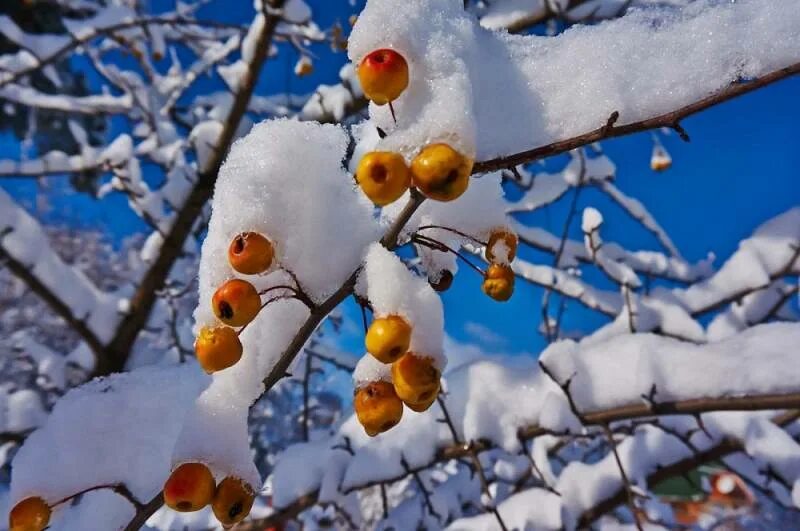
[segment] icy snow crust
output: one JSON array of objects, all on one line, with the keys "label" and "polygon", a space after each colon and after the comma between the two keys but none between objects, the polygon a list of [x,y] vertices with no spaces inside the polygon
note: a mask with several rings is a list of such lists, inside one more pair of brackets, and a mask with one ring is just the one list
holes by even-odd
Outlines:
[{"label": "icy snow crust", "polygon": [[410,159],[425,143],[449,141],[454,147],[483,160],[525,150],[587,132],[604,125],[614,111],[619,112],[619,124],[630,123],[679,108],[729,84],[790,65],[800,59],[800,8],[791,9],[787,3],[768,0],[745,0],[734,3],[715,0],[703,0],[681,8],[668,7],[634,10],[622,18],[588,27],[575,26],[556,37],[516,36],[484,29],[459,0],[370,0],[352,30],[347,54],[356,65],[373,49],[390,47],[401,53],[409,63],[410,85],[394,103],[398,121],[396,127],[387,106],[370,105],[371,119],[390,135],[379,143],[380,149],[399,151]]}]

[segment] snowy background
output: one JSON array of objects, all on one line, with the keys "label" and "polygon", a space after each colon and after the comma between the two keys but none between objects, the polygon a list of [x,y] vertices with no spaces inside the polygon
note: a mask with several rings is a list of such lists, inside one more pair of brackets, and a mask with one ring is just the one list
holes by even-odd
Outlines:
[{"label": "snowy background", "polygon": [[[200,458],[219,476],[243,477],[262,493],[244,530],[273,525],[350,528],[555,529],[575,526],[676,528],[677,510],[660,481],[690,474],[689,490],[702,501],[710,485],[694,476],[700,464],[735,471],[759,503],[737,508],[707,505],[695,525],[795,529],[800,501],[798,309],[800,189],[797,185],[798,114],[800,6],[792,2],[517,1],[373,0],[368,3],[289,0],[284,9],[245,2],[11,1],[0,7],[0,439],[2,443],[2,511],[30,494],[58,504],[51,529],[120,529],[145,523],[150,529],[218,529],[210,510],[186,516],[159,507],[158,493],[173,464]],[[347,286],[379,312],[402,309],[416,327],[411,346],[447,362],[440,399],[426,414],[407,412],[397,428],[370,440],[352,415],[353,370],[363,354],[362,308],[348,295],[313,333],[317,312],[294,300],[271,304],[242,336],[246,355],[236,367],[208,378],[192,360],[195,328],[214,320],[206,300],[228,275],[224,253],[231,235],[256,228],[278,238],[283,264],[317,305]],[[348,158],[351,172],[362,153],[379,146],[412,157],[421,144],[449,140],[491,172],[473,179],[466,195],[449,205],[426,200],[409,220],[402,216],[407,196],[376,214],[338,162]],[[491,228],[506,224],[520,236],[515,295],[502,305],[481,294],[479,277],[461,260],[451,289],[438,298],[423,279],[456,267],[454,256],[409,243],[415,231],[442,239],[483,268],[481,244]],[[396,105],[396,125],[385,107],[367,106],[349,61],[385,45],[401,50],[411,63],[412,83]],[[720,102],[701,113],[624,130],[624,126],[686,107],[710,95]],[[615,110],[620,116],[604,132],[563,149],[497,160],[602,128]],[[283,373],[275,368],[298,329],[307,329],[287,378],[263,394]],[[398,259],[375,242],[400,224]],[[775,81],[729,102],[726,91],[772,77]],[[288,282],[279,270],[261,279],[260,289]],[[339,124],[322,127],[297,122],[257,122],[285,117]],[[124,371],[128,374],[96,381],[63,395],[92,377]],[[428,224],[447,225],[471,236],[421,228]],[[375,377],[363,361],[355,375],[356,382]],[[510,37],[487,29],[534,35]]]}]

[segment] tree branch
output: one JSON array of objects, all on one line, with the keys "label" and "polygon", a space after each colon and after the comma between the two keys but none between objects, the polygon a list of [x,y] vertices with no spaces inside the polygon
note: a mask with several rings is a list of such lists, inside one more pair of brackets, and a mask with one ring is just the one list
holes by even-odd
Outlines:
[{"label": "tree branch", "polygon": [[473,174],[490,172],[504,169],[566,152],[581,146],[606,139],[618,137],[634,133],[662,127],[674,128],[683,119],[721,103],[758,89],[775,82],[800,73],[800,63],[771,72],[753,80],[736,82],[723,89],[704,98],[679,109],[651,118],[623,125],[616,125],[613,120],[590,132],[518,153],[478,162],[473,166]]},{"label": "tree branch", "polygon": [[[253,59],[241,81],[240,86],[213,151],[204,169],[198,174],[196,182],[185,203],[177,213],[169,230],[165,235],[161,251],[143,277],[131,301],[131,311],[120,324],[113,338],[106,348],[94,375],[106,374],[122,370],[137,336],[146,323],[157,296],[157,292],[163,285],[174,263],[182,252],[184,241],[191,232],[195,222],[212,193],[221,166],[238,129],[240,122],[246,111],[260,73],[267,58],[276,27],[282,19],[276,11],[270,11],[266,16],[264,26],[255,43]],[[285,0],[270,0],[267,4],[275,10],[282,8]]]},{"label": "tree branch", "polygon": [[72,308],[54,292],[38,277],[34,273],[31,267],[17,260],[0,244],[0,264],[4,265],[32,291],[38,296],[79,335],[95,354],[102,352],[103,344],[82,318],[74,314]]},{"label": "tree branch", "polygon": [[[695,415],[715,411],[791,410],[776,417],[773,421],[780,426],[784,426],[800,417],[800,392],[783,395],[768,395],[733,397],[712,397],[689,399],[680,401],[626,406],[581,414],[581,419],[585,427],[593,426],[600,427],[616,422],[661,415]],[[416,467],[410,467],[399,475],[351,486],[342,491],[343,495],[379,484],[399,481],[414,473],[418,473],[433,466],[453,459],[470,458],[470,452],[483,452],[495,448],[494,444],[485,440],[478,440],[469,445],[455,444],[439,447],[432,461]],[[739,442],[726,439],[716,446],[658,470],[647,479],[651,485],[673,476],[685,473],[701,464],[744,449]],[[265,519],[254,520],[240,529],[259,529],[282,522],[295,516],[316,503],[318,492],[314,491],[304,495],[285,508],[280,509]],[[581,523],[590,523],[617,506],[626,502],[627,492],[622,488],[612,496],[582,516]],[[518,429],[518,438],[522,442],[544,435],[567,435],[563,433],[554,433],[536,424]]]},{"label": "tree branch", "polygon": [[[718,460],[728,455],[745,450],[742,442],[731,439],[724,439],[718,444],[706,450],[663,467],[648,476],[647,481],[648,485],[652,486],[666,479],[676,476],[685,474],[705,463]],[[589,528],[593,522],[625,502],[627,495],[624,488],[620,488],[608,498],[582,514],[577,525],[578,529]],[[799,418],[798,412],[794,411],[780,414],[772,420],[779,426],[785,426]]]}]

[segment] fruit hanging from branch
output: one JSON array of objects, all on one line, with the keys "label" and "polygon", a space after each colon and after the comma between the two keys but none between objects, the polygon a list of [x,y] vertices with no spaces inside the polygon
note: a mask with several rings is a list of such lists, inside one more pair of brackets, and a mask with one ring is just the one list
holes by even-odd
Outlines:
[{"label": "fruit hanging from branch", "polygon": [[365,336],[365,349],[379,361],[386,364],[395,362],[408,351],[410,344],[412,329],[411,325],[402,317],[398,315],[388,315],[388,316],[376,318],[371,324]]},{"label": "fruit hanging from branch", "polygon": [[503,302],[510,299],[514,290],[514,273],[510,266],[503,264],[491,264],[485,274],[482,289],[488,296],[497,301]]},{"label": "fruit hanging from branch", "polygon": [[40,497],[28,497],[17,503],[10,512],[9,517],[9,531],[42,531],[48,526],[51,514],[51,510],[47,503]]},{"label": "fruit hanging from branch", "polygon": [[195,345],[195,353],[200,366],[209,374],[232,366],[238,362],[243,352],[243,348],[236,331],[229,327],[219,326],[217,327],[204,327],[200,330]]},{"label": "fruit hanging from branch", "polygon": [[429,283],[433,289],[437,292],[442,292],[446,291],[451,287],[454,277],[453,273],[450,271],[445,269],[440,272],[438,278],[435,280],[429,280]]},{"label": "fruit hanging from branch", "polygon": [[174,510],[181,512],[192,512],[200,510],[212,501],[215,491],[215,484],[213,476],[205,464],[195,463],[183,463],[175,469],[165,483],[163,489],[163,495],[165,504]]},{"label": "fruit hanging from branch", "polygon": [[371,382],[355,390],[354,409],[358,420],[369,436],[375,436],[390,429],[400,422],[403,412],[403,403],[396,393],[395,389],[391,383],[382,380]]},{"label": "fruit hanging from branch", "polygon": [[436,393],[435,393],[428,399],[423,401],[417,402],[405,402],[405,405],[410,409],[414,411],[419,413],[427,411],[436,400],[438,395],[439,390],[437,389]]},{"label": "fruit hanging from branch", "polygon": [[212,305],[214,313],[222,322],[230,326],[237,327],[244,326],[254,319],[260,310],[261,304],[260,296],[252,284],[240,279],[230,279],[217,289],[212,298]]},{"label": "fruit hanging from branch", "polygon": [[445,143],[437,143],[426,146],[411,162],[412,183],[426,196],[437,201],[451,201],[462,195],[467,189],[473,165],[473,160],[463,155]]},{"label": "fruit hanging from branch", "polygon": [[366,97],[377,105],[384,105],[397,99],[407,87],[409,82],[409,70],[408,65],[404,57],[392,49],[385,48],[373,51],[364,57],[358,67],[358,76],[361,87]]},{"label": "fruit hanging from branch", "polygon": [[385,206],[399,199],[409,187],[411,182],[410,171],[403,157],[398,153],[383,151],[374,151],[364,155],[358,165],[356,172],[356,179],[361,188],[370,200],[378,206]]},{"label": "fruit hanging from branch", "polygon": [[227,528],[243,520],[250,513],[255,497],[255,493],[249,485],[240,479],[235,477],[230,476],[223,479],[217,487],[212,503],[212,509],[215,516],[222,525]]},{"label": "fruit hanging from branch", "polygon": [[245,232],[236,236],[232,241],[229,247],[228,254],[229,263],[233,269],[242,274],[250,275],[259,274],[267,271],[271,267],[274,257],[274,248],[272,243],[264,236],[256,232]]},{"label": "fruit hanging from branch", "polygon": [[435,397],[438,393],[440,384],[440,372],[435,366],[432,358],[408,352],[392,365],[392,380],[398,397],[407,404],[423,404]]},{"label": "fruit hanging from branch", "polygon": [[499,229],[491,232],[489,240],[485,250],[485,257],[488,262],[493,263],[502,263],[506,264],[512,262],[516,256],[518,241],[517,235],[507,229]]}]

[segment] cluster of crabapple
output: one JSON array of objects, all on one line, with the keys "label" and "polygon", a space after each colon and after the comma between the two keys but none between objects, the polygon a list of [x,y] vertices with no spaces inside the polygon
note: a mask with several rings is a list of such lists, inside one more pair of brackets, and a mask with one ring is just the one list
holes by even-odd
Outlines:
[{"label": "cluster of crabapple", "polygon": [[182,464],[174,469],[164,486],[163,491],[164,503],[174,510],[181,512],[191,512],[200,510],[210,504],[214,515],[223,526],[227,528],[241,521],[250,513],[255,497],[255,492],[248,484],[238,478],[230,476],[226,477],[217,485],[211,472],[207,466],[201,463],[190,462]]},{"label": "cluster of crabapple", "polygon": [[[441,373],[430,356],[410,351],[412,326],[402,315],[392,314],[375,317],[364,337],[366,349],[378,362],[391,365],[391,382],[379,379],[356,387],[354,395],[354,409],[358,420],[368,435],[373,436],[389,430],[401,421],[404,405],[417,412],[424,412],[435,402],[439,393]],[[413,186],[429,199],[445,202],[455,200],[467,190],[474,161],[444,142],[423,146],[408,166],[402,154],[388,151],[373,151],[365,154],[357,165],[355,178],[365,195],[378,206],[385,206],[397,200]],[[392,102],[400,96],[409,84],[409,65],[402,55],[391,49],[378,49],[366,55],[358,67],[358,76],[365,96],[377,105],[389,104],[394,118]],[[495,300],[507,301],[513,292],[514,276],[509,264],[516,252],[517,238],[512,232],[503,229],[492,232],[485,252],[490,266],[484,274],[483,291]],[[453,281],[453,274],[445,269],[431,285],[436,291],[445,291]]]},{"label": "cluster of crabapple", "polygon": [[[226,477],[217,486],[209,469],[201,463],[184,463],[174,470],[165,484],[163,490],[164,502],[173,509],[181,512],[196,511],[210,504],[214,514],[221,524],[227,528],[239,522],[249,513],[255,498],[255,493],[252,488],[240,479],[233,477]],[[33,496],[24,499],[17,503],[9,513],[9,531],[43,531],[48,526],[53,508],[72,499],[72,496],[50,505],[41,497]]]},{"label": "cluster of crabapple", "polygon": [[386,431],[398,424],[402,417],[404,404],[415,412],[425,412],[437,398],[440,388],[440,373],[432,358],[409,350],[413,328],[403,316],[391,314],[375,318],[368,329],[365,338],[366,351],[382,364],[391,364],[391,382],[380,380],[369,382],[355,390],[354,399],[354,408],[357,418],[369,436],[373,436]]},{"label": "cluster of crabapple", "polygon": [[[195,344],[195,352],[199,364],[208,374],[226,369],[237,363],[242,355],[243,349],[239,336],[243,328],[254,319],[262,308],[261,295],[251,283],[243,279],[233,278],[223,283],[215,292],[212,298],[213,312],[221,324],[201,328]],[[190,512],[197,511],[210,504],[214,514],[224,527],[232,526],[249,515],[256,493],[248,484],[239,478],[231,476],[224,478],[217,486],[211,472],[205,464],[196,462],[182,464],[173,470],[163,487],[164,502],[169,507],[180,512]],[[256,232],[244,232],[234,237],[228,249],[228,261],[233,270],[244,275],[256,275],[265,273],[271,268],[275,258],[274,246],[268,238]]]},{"label": "cluster of crabapple", "polygon": [[[402,154],[388,151],[372,151],[363,156],[357,167],[356,180],[369,199],[379,206],[385,206],[397,200],[413,185],[428,198],[440,201],[453,201],[466,191],[474,161],[445,143],[434,143],[423,147],[408,166]],[[357,72],[362,89],[366,97],[378,105],[392,104],[409,85],[409,65],[402,55],[391,49],[378,49],[366,55],[359,65]]]},{"label": "cluster of crabapple", "polygon": [[485,259],[490,264],[484,275],[482,290],[491,298],[501,302],[509,300],[513,293],[515,276],[509,263],[515,259],[518,243],[518,238],[514,233],[504,229],[499,229],[492,232],[485,249]]},{"label": "cluster of crabapple", "polygon": [[[222,324],[217,326],[201,328],[195,344],[195,351],[198,362],[206,372],[211,373],[223,370],[237,363],[241,357],[243,349],[239,337],[241,329],[237,332],[233,327],[243,327],[253,320],[262,308],[261,295],[251,283],[243,279],[233,278],[225,282],[217,289],[212,298],[213,312]],[[228,250],[229,263],[236,272],[246,275],[257,275],[268,271],[272,265],[275,253],[273,245],[268,238],[256,232],[245,232],[236,236],[231,243]]]}]

